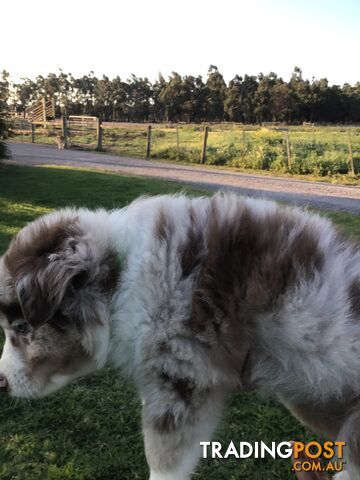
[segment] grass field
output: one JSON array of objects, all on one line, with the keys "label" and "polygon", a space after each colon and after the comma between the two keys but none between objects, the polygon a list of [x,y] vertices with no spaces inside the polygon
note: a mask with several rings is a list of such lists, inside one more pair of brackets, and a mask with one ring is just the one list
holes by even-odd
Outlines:
[{"label": "grass field", "polygon": [[[0,480],[122,480],[147,479],[147,469],[142,446],[139,403],[132,386],[123,382],[117,373],[107,369],[44,399],[29,402],[0,397]],[[54,208],[69,205],[112,208],[124,205],[140,194],[168,193],[183,190],[198,194],[204,193],[174,183],[110,174],[71,169],[14,167],[0,167],[0,249],[2,254],[13,234],[27,222]],[[230,400],[229,408],[215,439],[228,445],[229,441],[279,441],[293,439],[313,439],[314,435],[308,432],[274,400],[261,398],[254,394],[241,394]],[[288,480],[293,477],[287,460],[250,460],[203,460],[194,478],[198,480]],[[348,233],[360,239],[360,217],[336,213],[331,215],[335,221],[343,226]]]},{"label": "grass field", "polygon": [[[333,182],[342,182],[360,184],[360,127],[289,127],[290,157],[290,168],[287,153],[287,148],[284,129],[226,124],[211,125],[208,138],[206,164],[224,166],[244,170],[270,171],[280,175],[286,173],[312,179],[326,179]],[[159,159],[195,163],[200,163],[203,138],[203,125],[183,125],[174,126],[153,125],[151,157]],[[146,153],[147,129],[146,124],[116,124],[105,124],[103,132],[103,147],[106,152],[143,159]],[[95,134],[91,133],[71,138],[74,144],[86,148],[94,148],[96,144]],[[36,140],[40,143],[56,143],[55,132],[39,130],[36,135]],[[349,156],[349,142],[348,133],[350,133],[355,169],[359,174],[355,177],[350,175]],[[30,141],[30,135],[21,135],[16,138],[22,141]]]}]

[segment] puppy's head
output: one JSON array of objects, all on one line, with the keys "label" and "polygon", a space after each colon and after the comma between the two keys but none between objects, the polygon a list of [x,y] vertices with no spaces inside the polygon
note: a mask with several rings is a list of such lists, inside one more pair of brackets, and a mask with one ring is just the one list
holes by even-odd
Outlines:
[{"label": "puppy's head", "polygon": [[15,237],[6,253],[0,260],[0,323],[5,333],[5,342],[0,363],[0,391],[6,391],[15,396],[41,396],[58,389],[75,379],[103,366],[106,360],[109,341],[109,300],[117,281],[118,269],[116,257],[101,223],[106,213],[66,210],[43,217],[28,225]]}]

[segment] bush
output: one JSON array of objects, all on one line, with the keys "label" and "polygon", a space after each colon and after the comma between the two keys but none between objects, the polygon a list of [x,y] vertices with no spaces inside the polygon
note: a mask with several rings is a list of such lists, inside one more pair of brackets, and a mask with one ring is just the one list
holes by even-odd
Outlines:
[{"label": "bush", "polygon": [[9,152],[4,141],[8,137],[9,133],[9,126],[7,120],[8,103],[7,103],[9,95],[9,82],[8,78],[9,76],[7,72],[3,71],[0,75],[0,159],[7,158],[9,157]]},{"label": "bush", "polygon": [[0,118],[0,159],[9,158],[10,154],[4,141],[8,136],[8,126],[6,121],[4,118]]},{"label": "bush", "polygon": [[239,166],[248,167],[258,169],[279,171],[283,171],[287,170],[286,163],[285,147],[282,134],[279,132],[270,131],[265,129],[258,130],[260,131],[255,132],[250,142],[247,147],[246,152],[240,157],[241,161]]},{"label": "bush", "polygon": [[324,151],[324,155],[320,155],[315,151],[312,152],[309,152],[305,155],[301,155],[301,152],[297,152],[291,170],[292,173],[303,174],[314,174],[319,176],[323,176],[341,174],[345,174],[349,172],[349,167],[345,156],[337,151]]},{"label": "bush", "polygon": [[177,160],[185,162],[194,163],[200,163],[201,157],[201,153],[200,149],[190,148],[179,148],[179,152],[176,147],[167,147],[165,148],[160,148],[155,152],[151,154],[151,158],[155,158],[173,160]]},{"label": "bush", "polygon": [[229,165],[233,159],[239,154],[239,152],[235,145],[232,143],[228,145],[223,147],[208,147],[207,150],[206,160],[206,164],[215,165]]}]

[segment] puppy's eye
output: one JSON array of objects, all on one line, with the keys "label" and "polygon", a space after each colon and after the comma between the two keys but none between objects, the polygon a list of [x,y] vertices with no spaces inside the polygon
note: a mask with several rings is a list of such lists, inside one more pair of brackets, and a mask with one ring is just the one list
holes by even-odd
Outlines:
[{"label": "puppy's eye", "polygon": [[24,320],[17,320],[12,323],[11,327],[17,334],[24,335],[30,332],[30,327],[29,323]]}]

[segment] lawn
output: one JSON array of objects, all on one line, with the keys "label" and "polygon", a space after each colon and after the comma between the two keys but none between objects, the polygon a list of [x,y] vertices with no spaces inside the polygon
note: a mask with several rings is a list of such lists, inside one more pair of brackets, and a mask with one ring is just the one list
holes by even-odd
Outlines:
[{"label": "lawn", "polygon": [[[139,402],[132,386],[125,383],[116,371],[106,370],[80,381],[49,397],[31,402],[10,399],[4,396],[0,398],[0,479],[5,480],[130,480],[147,478],[147,469],[142,445]],[[140,194],[152,194],[167,193],[183,190],[196,194],[205,193],[175,183],[80,170],[53,168],[38,168],[5,166],[0,168],[0,251],[4,252],[13,234],[26,223],[41,214],[55,208],[68,205],[112,208],[125,205]],[[215,439],[228,445],[229,441],[280,441],[294,439],[304,440],[315,438],[285,411],[275,400],[262,398],[254,394],[242,394],[232,399]],[[292,477],[288,460],[213,460],[202,461],[194,480],[288,480]],[[331,214],[335,221],[356,237],[360,238],[360,217],[343,214]]]}]

